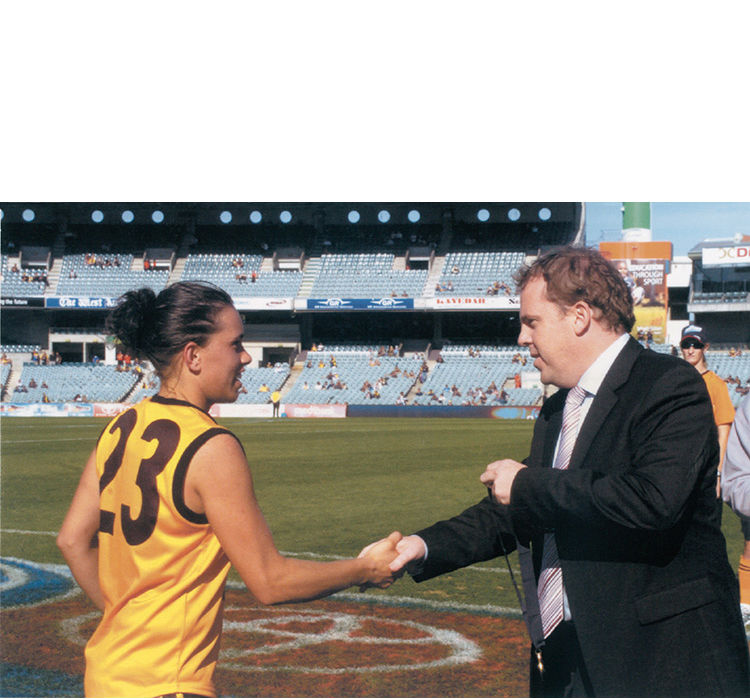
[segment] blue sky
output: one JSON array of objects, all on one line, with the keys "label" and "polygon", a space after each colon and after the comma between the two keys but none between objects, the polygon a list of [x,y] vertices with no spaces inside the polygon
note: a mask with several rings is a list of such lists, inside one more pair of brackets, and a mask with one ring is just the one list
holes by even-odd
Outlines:
[{"label": "blue sky", "polygon": [[[667,240],[673,243],[673,256],[685,255],[700,241],[710,238],[727,238],[739,233],[750,236],[750,202],[651,202],[651,220],[652,240],[657,241]],[[622,220],[621,202],[586,202],[586,236],[588,245],[621,240]]]}]

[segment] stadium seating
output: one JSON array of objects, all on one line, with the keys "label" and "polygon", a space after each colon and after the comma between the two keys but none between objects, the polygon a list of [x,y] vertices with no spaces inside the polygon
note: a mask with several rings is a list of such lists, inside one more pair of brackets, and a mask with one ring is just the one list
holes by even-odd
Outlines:
[{"label": "stadium seating", "polygon": [[157,293],[166,286],[169,276],[169,270],[163,269],[144,270],[141,266],[139,270],[135,255],[129,254],[103,254],[96,255],[76,254],[63,256],[56,294],[63,296],[95,296],[118,297],[130,290],[149,286]]},{"label": "stadium seating", "polygon": [[271,402],[271,394],[275,391],[280,390],[290,374],[289,364],[281,363],[274,367],[262,367],[254,368],[246,367],[242,374],[241,379],[243,389],[236,402],[240,404],[266,404]]},{"label": "stadium seating", "polygon": [[319,270],[310,293],[311,298],[381,298],[394,296],[421,297],[428,275],[427,270],[394,270],[395,255],[385,253],[371,254],[362,254],[327,254],[322,256]]},{"label": "stadium seating", "polygon": [[[32,297],[43,296],[48,284],[44,281],[33,281],[33,277],[43,273],[46,277],[46,270],[42,270],[20,269],[15,272],[9,264],[9,259],[8,255],[3,254],[0,260],[0,274],[2,278],[2,291],[4,296],[17,297]],[[30,279],[24,280],[25,275]]]},{"label": "stadium seating", "polygon": [[[420,388],[420,394],[415,397],[413,403],[417,405],[431,405],[440,404],[457,406],[464,405],[537,405],[541,403],[542,389],[522,389],[505,385],[524,371],[534,371],[528,351],[519,348],[483,346],[450,346],[441,350],[442,362],[435,365],[429,372]],[[508,398],[503,398],[500,393],[504,389]],[[491,390],[492,383],[497,390]]]},{"label": "stadium seating", "polygon": [[[289,404],[360,404],[395,405],[401,393],[406,395],[416,381],[421,362],[412,357],[388,356],[379,356],[373,348],[361,348],[349,347],[344,351],[335,353],[332,347],[320,352],[308,352],[304,367],[283,402]],[[369,383],[370,389],[364,388]]]},{"label": "stadium seating", "polygon": [[444,296],[485,296],[493,288],[495,295],[509,295],[515,291],[514,274],[524,261],[525,255],[520,252],[453,252],[446,255],[443,268],[435,290],[435,295]]},{"label": "stadium seating", "polygon": [[[139,381],[139,376],[132,372],[118,372],[113,365],[86,363],[72,363],[57,365],[38,365],[25,362],[18,383],[26,388],[26,392],[19,392],[15,386],[11,398],[12,402],[19,403],[66,402],[121,402]],[[36,383],[36,387],[29,387],[32,380]]]},{"label": "stadium seating", "polygon": [[234,297],[293,298],[297,295],[303,274],[301,271],[289,270],[278,271],[260,270],[264,259],[260,254],[212,254],[198,253],[188,255],[181,278],[182,281],[197,280],[207,281],[216,284]]},{"label": "stadium seating", "polygon": [[741,303],[750,301],[750,294],[746,291],[706,292],[700,292],[696,291],[693,295],[693,302],[701,304],[718,303]]}]

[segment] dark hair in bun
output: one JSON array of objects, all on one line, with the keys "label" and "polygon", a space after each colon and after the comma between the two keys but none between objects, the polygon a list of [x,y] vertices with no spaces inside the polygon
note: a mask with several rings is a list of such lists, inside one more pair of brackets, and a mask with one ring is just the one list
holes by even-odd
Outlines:
[{"label": "dark hair in bun", "polygon": [[178,282],[163,289],[158,295],[150,287],[129,291],[123,295],[105,322],[106,331],[134,357],[149,360],[153,365],[158,375],[162,377],[175,355],[180,352],[187,343],[192,341],[202,346],[216,330],[216,316],[226,306],[233,306],[231,297],[221,288],[206,282]]}]

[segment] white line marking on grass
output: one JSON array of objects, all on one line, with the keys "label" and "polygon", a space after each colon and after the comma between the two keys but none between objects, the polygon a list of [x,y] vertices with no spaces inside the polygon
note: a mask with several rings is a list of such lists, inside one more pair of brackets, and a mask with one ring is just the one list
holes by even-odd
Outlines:
[{"label": "white line marking on grass", "polygon": [[44,439],[34,439],[12,440],[2,440],[3,445],[31,443],[35,444],[65,442],[78,442],[85,441],[90,443],[91,439],[87,437],[81,437],[79,438],[66,438]]},{"label": "white line marking on grass", "polygon": [[0,533],[5,534],[37,535],[50,536],[57,536],[58,532],[44,531],[31,531],[27,530],[7,529],[1,529]]}]

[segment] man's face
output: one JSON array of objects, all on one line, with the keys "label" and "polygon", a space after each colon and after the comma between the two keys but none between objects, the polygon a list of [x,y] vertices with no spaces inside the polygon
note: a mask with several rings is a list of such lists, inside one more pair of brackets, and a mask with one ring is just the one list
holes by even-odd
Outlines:
[{"label": "man's face", "polygon": [[518,340],[519,344],[528,348],[534,360],[534,367],[541,372],[541,381],[546,384],[553,384],[561,388],[569,388],[575,385],[581,373],[577,368],[573,314],[564,314],[559,306],[546,297],[546,283],[543,278],[538,277],[529,281],[521,293],[521,330]]},{"label": "man's face", "polygon": [[697,367],[703,363],[706,346],[695,338],[687,338],[680,343],[683,358],[689,363],[695,367]]}]

